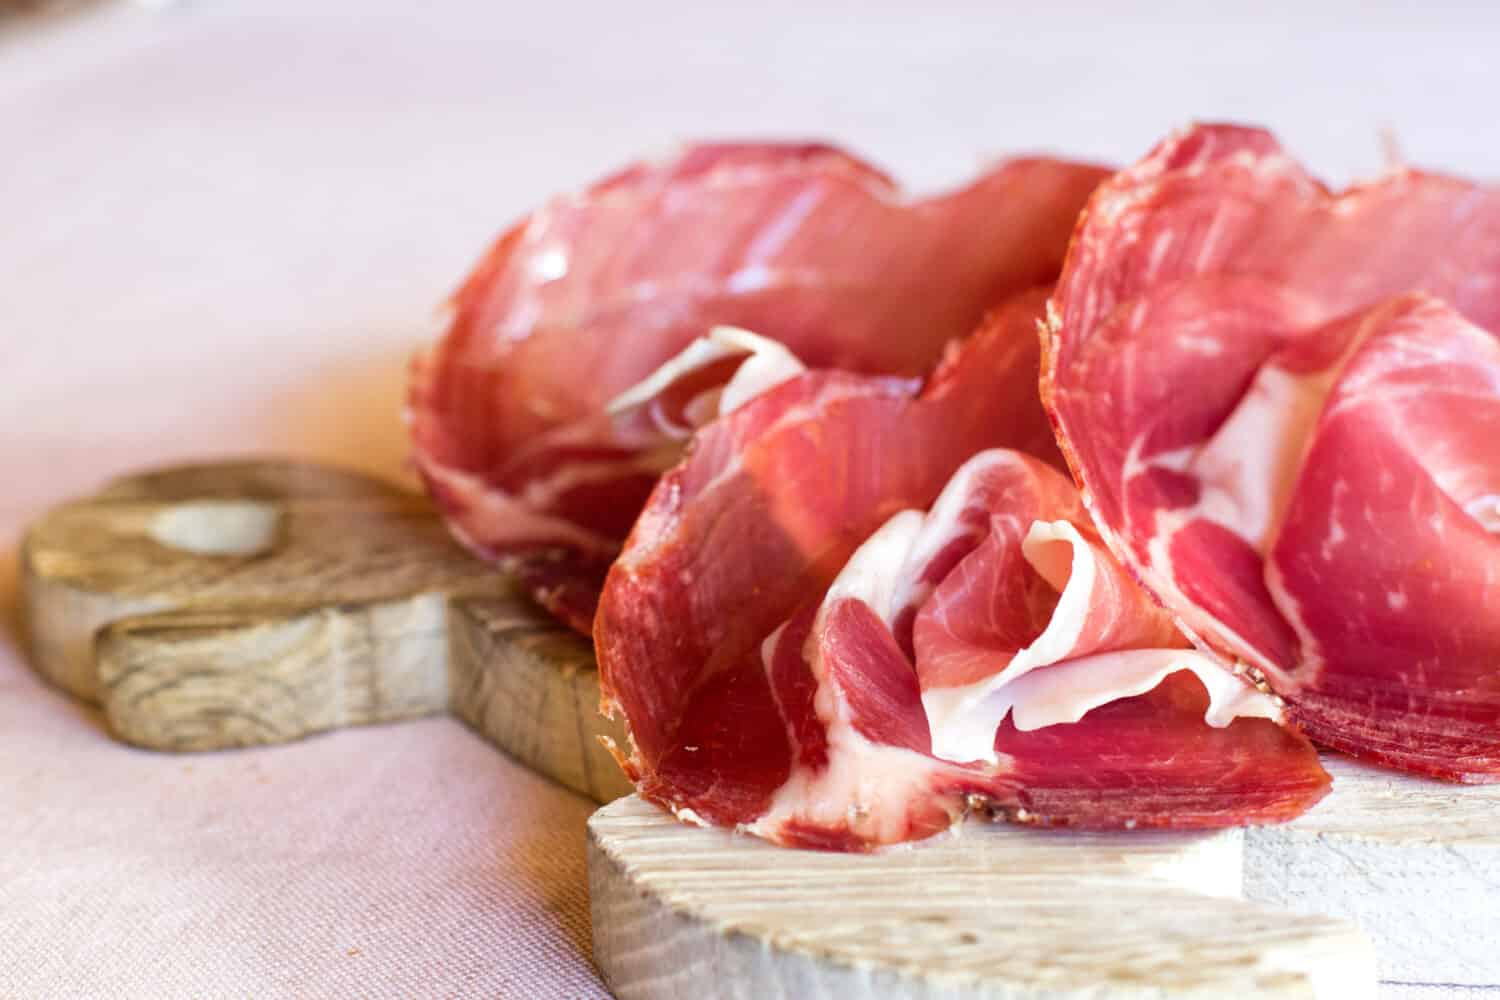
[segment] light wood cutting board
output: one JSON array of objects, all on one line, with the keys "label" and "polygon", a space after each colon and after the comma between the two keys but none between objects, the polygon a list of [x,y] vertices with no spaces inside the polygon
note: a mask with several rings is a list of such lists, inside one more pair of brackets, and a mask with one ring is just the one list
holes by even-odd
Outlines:
[{"label": "light wood cutting board", "polygon": [[495,744],[535,769],[602,803],[631,789],[597,737],[623,738],[623,731],[597,714],[598,687],[590,644],[534,607],[504,577],[457,547],[425,499],[359,474],[299,462],[243,461],[165,469],[119,479],[93,496],[56,508],[32,526],[22,544],[23,612],[31,661],[54,684],[101,707],[114,736],[156,750],[197,751],[283,742],[335,728],[451,712]]},{"label": "light wood cutting board", "polygon": [[1327,757],[1336,788],[1321,804],[1291,824],[1203,834],[1082,834],[967,821],[955,834],[869,856],[829,855],[771,847],[745,835],[686,826],[633,795],[602,808],[590,821],[590,869],[596,961],[621,1000],[700,997],[954,998],[1279,997],[1372,997],[1376,980],[1408,984],[1500,985],[1500,788],[1459,787],[1390,774],[1338,757]]},{"label": "light wood cutting board", "polygon": [[[621,998],[745,996],[920,997],[1370,996],[1376,977],[1408,983],[1500,984],[1500,788],[1463,788],[1395,775],[1330,757],[1335,791],[1309,814],[1286,826],[1198,835],[1082,835],[969,822],[955,835],[866,857],[786,851],[731,833],[684,826],[632,796],[601,809],[589,826],[596,962]],[[603,803],[630,791],[598,737],[623,740],[623,731],[597,714],[598,682],[588,642],[553,623],[501,577],[457,548],[425,500],[355,473],[295,462],[243,461],[159,470],[122,479],[39,520],[22,543],[23,602],[33,663],[56,685],[100,706],[118,738],[153,750],[196,751],[281,742],[336,728],[450,711],[527,765]]]}]

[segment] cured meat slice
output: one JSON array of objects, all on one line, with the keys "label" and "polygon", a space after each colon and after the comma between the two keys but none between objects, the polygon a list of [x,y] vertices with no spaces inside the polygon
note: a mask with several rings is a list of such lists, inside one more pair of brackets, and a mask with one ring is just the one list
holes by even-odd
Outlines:
[{"label": "cured meat slice", "polygon": [[837,150],[819,145],[734,144],[692,146],[663,161],[637,164],[577,194],[558,198],[505,233],[456,295],[447,334],[414,364],[408,408],[418,469],[459,539],[480,555],[515,563],[545,605],[586,633],[603,575],[659,474],[675,462],[689,431],[715,412],[714,395],[755,351],[692,346],[718,325],[742,326],[781,343],[808,365],[910,377],[926,374],[949,342],[970,333],[984,312],[1012,294],[1056,278],[1076,214],[1104,170],[1048,159],[1010,160],[949,195],[907,201],[883,173]]},{"label": "cured meat slice", "polygon": [[1096,524],[1112,550],[1200,643],[1247,665],[1289,701],[1291,717],[1320,742],[1394,766],[1463,781],[1500,777],[1500,546],[1495,515],[1500,464],[1500,190],[1406,169],[1335,196],[1316,183],[1263,131],[1219,126],[1188,129],[1100,188],[1084,215],[1050,308],[1043,393]]},{"label": "cured meat slice", "polygon": [[700,430],[686,458],[659,482],[609,576],[594,627],[606,710],[625,714],[634,747],[621,762],[642,793],[690,821],[737,826],[778,843],[851,851],[931,835],[971,809],[1050,825],[1203,827],[1290,818],[1321,797],[1328,782],[1308,741],[1275,723],[1276,703],[1183,642],[1159,609],[1139,595],[1093,533],[1074,490],[1061,473],[1037,458],[993,447],[1035,434],[1031,388],[1005,323],[996,321],[963,345],[919,392],[905,382],[817,370],[787,382]]},{"label": "cured meat slice", "polygon": [[[648,489],[659,473],[674,464],[693,429],[806,369],[782,344],[737,328],[720,326],[698,339],[640,383],[611,400],[598,416],[540,435],[520,449],[515,461],[532,477],[514,498],[473,476],[445,468],[427,469],[425,478],[432,493],[441,499],[455,533],[476,549],[493,556],[516,549],[526,555],[513,565],[527,589],[560,619],[586,634],[591,627],[600,584],[616,549],[612,534],[625,534],[639,506],[621,491],[629,481]],[[468,537],[467,524],[487,525],[484,543]],[[582,523],[608,524],[609,535],[585,530]]]}]

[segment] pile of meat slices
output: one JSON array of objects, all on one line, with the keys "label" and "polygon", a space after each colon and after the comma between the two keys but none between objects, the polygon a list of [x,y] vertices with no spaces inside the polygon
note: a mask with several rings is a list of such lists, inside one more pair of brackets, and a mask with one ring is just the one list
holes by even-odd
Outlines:
[{"label": "pile of meat slices", "polygon": [[537,212],[504,235],[456,297],[451,329],[415,366],[409,411],[420,472],[460,540],[519,573],[543,606],[596,641],[606,712],[623,714],[634,745],[616,754],[641,793],[690,821],[737,827],[778,843],[853,851],[928,836],[973,813],[1051,825],[1202,828],[1289,819],[1318,801],[1330,784],[1310,740],[1401,769],[1470,782],[1500,776],[1500,339],[1500,189],[1406,169],[1338,194],[1323,187],[1262,130],[1202,125],[1177,133],[1123,172],[1053,159],[1010,160],[945,197],[910,201],[880,171],[824,145],[711,145],[632,167]]}]

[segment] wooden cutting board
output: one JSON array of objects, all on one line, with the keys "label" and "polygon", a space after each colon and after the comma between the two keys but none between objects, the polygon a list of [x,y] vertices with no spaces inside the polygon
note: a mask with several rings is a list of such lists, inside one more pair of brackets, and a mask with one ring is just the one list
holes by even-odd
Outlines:
[{"label": "wooden cutting board", "polygon": [[359,474],[299,462],[243,461],[165,469],[119,479],[93,496],[58,507],[32,526],[22,543],[23,612],[31,661],[54,684],[101,707],[114,736],[156,750],[199,751],[284,742],[334,728],[451,712],[496,745],[535,769],[600,802],[631,791],[597,737],[623,738],[623,731],[597,714],[598,687],[590,644],[534,607],[504,577],[457,547],[425,499]]},{"label": "wooden cutting board", "polygon": [[620,1000],[678,997],[951,998],[1280,997],[1353,997],[1373,995],[1376,969],[1371,944],[1350,922],[1298,915],[1238,899],[1244,844],[1239,829],[1204,835],[1121,834],[1094,835],[975,823],[924,844],[867,856],[785,850],[738,834],[686,827],[634,796],[601,809],[590,822],[590,875],[596,961]]},{"label": "wooden cutting board", "polygon": [[958,998],[1289,997],[1352,998],[1374,996],[1374,983],[1500,985],[1500,788],[1464,788],[1386,773],[1339,757],[1327,757],[1335,791],[1293,824],[1202,834],[1080,834],[969,821],[952,834],[867,857],[776,849],[744,835],[686,826],[634,796],[606,805],[590,821],[589,855],[596,961],[620,1000],[700,997]]},{"label": "wooden cutting board", "polygon": [[[684,826],[632,796],[599,810],[589,828],[596,962],[622,999],[733,996],[923,997],[1370,996],[1376,977],[1410,983],[1500,985],[1500,788],[1462,788],[1394,775],[1330,757],[1336,790],[1311,813],[1286,826],[1198,835],[1080,835],[970,822],[954,835],[868,857],[777,850],[743,835]],[[33,663],[58,686],[101,706],[114,735],[154,750],[213,750],[293,740],[334,728],[450,711],[528,766],[604,803],[630,790],[597,737],[624,739],[620,728],[597,715],[598,682],[588,642],[551,622],[504,579],[454,546],[425,500],[367,477],[298,462],[244,461],[168,469],[125,478],[38,521],[22,543],[23,602]]]}]

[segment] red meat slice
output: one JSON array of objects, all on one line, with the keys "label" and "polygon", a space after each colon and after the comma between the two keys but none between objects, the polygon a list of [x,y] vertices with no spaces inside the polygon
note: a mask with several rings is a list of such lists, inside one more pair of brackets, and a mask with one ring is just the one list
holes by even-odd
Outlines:
[{"label": "red meat slice", "polygon": [[1494,780],[1500,770],[1500,392],[1500,190],[1407,169],[1335,196],[1313,180],[1264,131],[1216,126],[1188,129],[1100,188],[1085,214],[1050,308],[1043,394],[1100,533],[1118,557],[1200,643],[1247,665],[1289,701],[1291,715],[1315,740],[1404,769],[1460,780]]},{"label": "red meat slice", "polygon": [[999,165],[959,191],[930,199],[906,200],[883,173],[835,149],[816,145],[695,145],[664,161],[637,164],[578,194],[558,198],[505,233],[454,298],[452,323],[442,339],[414,364],[408,407],[418,469],[458,538],[480,555],[512,562],[546,605],[578,630],[588,632],[602,576],[660,474],[675,463],[690,432],[713,413],[714,394],[737,370],[745,353],[689,360],[623,407],[620,400],[718,324],[739,326],[782,342],[808,365],[910,377],[927,373],[949,342],[970,332],[986,310],[1013,294],[1056,277],[1077,212],[1105,171],[1050,159],[1019,159]]},{"label": "red meat slice", "polygon": [[1161,612],[1136,590],[1093,533],[1071,484],[1043,460],[997,447],[1036,439],[1030,357],[1001,316],[954,353],[921,391],[903,381],[815,371],[785,383],[699,431],[685,459],[659,482],[607,580],[594,630],[606,710],[625,714],[635,747],[620,760],[642,794],[688,820],[743,828],[777,843],[853,851],[931,835],[970,810],[1040,823],[1105,827],[1209,827],[1289,818],[1320,798],[1328,782],[1308,741],[1272,721],[1277,704],[1181,641]]}]

